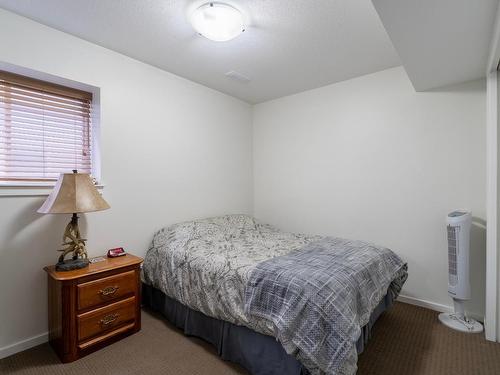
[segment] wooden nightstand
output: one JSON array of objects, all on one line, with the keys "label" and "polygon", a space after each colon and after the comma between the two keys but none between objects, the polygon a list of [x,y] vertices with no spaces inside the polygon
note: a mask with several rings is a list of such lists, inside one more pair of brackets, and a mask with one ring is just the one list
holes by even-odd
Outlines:
[{"label": "wooden nightstand", "polygon": [[103,261],[91,264],[86,268],[72,271],[56,272],[54,266],[48,266],[44,268],[48,275],[49,342],[63,362],[71,362],[139,330],[141,326],[140,270],[141,258],[128,254],[117,258],[107,258]]}]

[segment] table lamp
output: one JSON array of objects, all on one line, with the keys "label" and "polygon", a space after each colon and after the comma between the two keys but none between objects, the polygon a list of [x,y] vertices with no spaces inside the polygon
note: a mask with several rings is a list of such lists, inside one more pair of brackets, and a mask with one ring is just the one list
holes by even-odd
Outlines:
[{"label": "table lamp", "polygon": [[[104,210],[110,208],[109,204],[104,200],[92,181],[90,175],[73,170],[73,173],[61,174],[54,188],[43,204],[36,212],[47,214],[66,214],[71,213],[72,217],[66,228],[62,239],[64,248],[60,250],[62,253],[56,265],[56,270],[61,271],[66,271],[83,268],[89,265],[88,257],[85,246],[86,239],[81,238],[78,223],[78,213],[90,212]],[[72,252],[72,259],[64,261],[65,256]]]}]

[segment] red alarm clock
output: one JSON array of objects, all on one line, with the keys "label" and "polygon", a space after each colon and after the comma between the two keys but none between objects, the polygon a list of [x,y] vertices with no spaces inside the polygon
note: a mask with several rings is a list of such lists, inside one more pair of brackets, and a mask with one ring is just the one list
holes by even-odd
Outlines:
[{"label": "red alarm clock", "polygon": [[117,248],[115,248],[108,250],[107,255],[108,257],[112,258],[117,257],[124,256],[127,254],[123,248],[121,247]]}]

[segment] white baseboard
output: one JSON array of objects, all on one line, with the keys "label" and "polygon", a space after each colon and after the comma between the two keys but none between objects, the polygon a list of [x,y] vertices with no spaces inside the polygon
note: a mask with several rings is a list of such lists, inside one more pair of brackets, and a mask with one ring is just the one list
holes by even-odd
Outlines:
[{"label": "white baseboard", "polygon": [[39,345],[48,341],[48,333],[46,332],[26,339],[10,345],[0,348],[0,359],[7,357],[35,346]]},{"label": "white baseboard", "polygon": [[[433,310],[439,312],[450,313],[454,311],[453,307],[449,305],[445,305],[425,300],[407,296],[403,295],[399,295],[397,299],[400,302],[418,306]],[[476,313],[472,312],[467,312],[468,316],[480,322],[484,322],[484,317]]]},{"label": "white baseboard", "polygon": [[397,301],[426,308],[436,311],[441,312],[453,312],[453,308],[452,306],[440,304],[429,301],[403,295],[399,295],[397,299]]}]

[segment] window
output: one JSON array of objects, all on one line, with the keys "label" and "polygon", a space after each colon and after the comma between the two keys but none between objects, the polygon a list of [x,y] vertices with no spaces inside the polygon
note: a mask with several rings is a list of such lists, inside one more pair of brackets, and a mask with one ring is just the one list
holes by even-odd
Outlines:
[{"label": "window", "polygon": [[74,169],[84,173],[92,173],[92,133],[91,128],[92,94],[87,92],[34,79],[6,72],[0,70],[0,181],[46,181],[57,180],[60,173],[69,173]]}]

